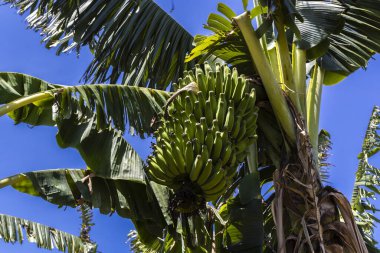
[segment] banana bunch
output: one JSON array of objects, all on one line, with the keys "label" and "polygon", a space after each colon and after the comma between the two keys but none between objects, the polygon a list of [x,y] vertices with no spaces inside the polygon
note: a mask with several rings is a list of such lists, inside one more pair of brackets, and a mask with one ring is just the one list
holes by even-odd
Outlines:
[{"label": "banana bunch", "polygon": [[[255,90],[249,90],[248,81],[243,76],[239,76],[236,68],[231,71],[229,67],[216,64],[213,69],[209,64],[204,63],[204,71],[198,64],[194,71],[185,71],[183,79],[179,80],[178,84],[173,84],[177,94],[168,108],[166,116],[161,116],[160,126],[154,134],[157,143],[153,145],[153,153],[148,159],[148,175],[156,182],[172,188],[175,192],[185,188],[206,201],[214,201],[225,192],[232,178],[236,173],[236,167],[245,159],[247,147],[256,141],[256,129],[257,109],[255,105]],[[186,90],[187,85],[196,83],[198,91]]]}]

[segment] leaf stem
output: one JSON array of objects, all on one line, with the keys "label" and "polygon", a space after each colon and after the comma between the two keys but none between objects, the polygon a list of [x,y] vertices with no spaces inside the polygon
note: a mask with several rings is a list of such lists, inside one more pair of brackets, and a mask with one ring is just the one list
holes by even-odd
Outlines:
[{"label": "leaf stem", "polygon": [[[260,39],[260,42],[266,56],[269,60],[269,58],[267,43],[266,34],[264,33]],[[256,16],[257,27],[260,27],[263,23],[263,21],[262,14],[260,14]],[[253,0],[253,5],[256,7],[260,6],[259,0]]]},{"label": "leaf stem", "polygon": [[252,26],[251,21],[248,14],[250,13],[246,12],[234,18],[234,20],[240,29],[242,33],[247,45],[252,59],[263,82],[263,84],[277,119],[278,120],[286,135],[292,143],[295,143],[296,137],[293,118],[289,109],[284,95],[278,82],[265,55],[258,39]]},{"label": "leaf stem", "polygon": [[[252,192],[253,196],[251,197],[256,200],[256,205],[255,209],[257,210],[261,210],[262,209],[261,202],[261,196],[260,177],[258,169],[258,158],[257,160],[258,155],[257,142],[253,143],[248,149],[247,160],[249,171],[252,176],[252,185],[254,188]],[[264,236],[263,237],[264,231],[264,223],[263,216],[258,216],[256,221],[257,235],[261,239],[259,243],[261,245],[257,245],[257,248],[260,248],[260,252],[262,252],[262,246],[264,242],[263,240]]]},{"label": "leaf stem", "polygon": [[306,102],[307,110],[307,130],[309,134],[311,143],[313,148],[313,155],[314,161],[317,165],[318,139],[319,121],[322,92],[322,88],[324,75],[325,71],[318,66],[314,65],[314,70],[311,77],[308,89]]},{"label": "leaf stem", "polygon": [[293,74],[293,70],[288,45],[287,38],[285,32],[285,28],[283,20],[281,16],[275,21],[275,23],[278,33],[277,42],[279,57],[281,64],[281,68],[282,72],[283,82],[285,86],[285,90],[289,96],[294,105],[297,109],[298,112],[301,112],[301,106],[298,98],[296,86],[294,80]]},{"label": "leaf stem", "polygon": [[1,189],[8,186],[12,185],[19,182],[23,180],[25,176],[24,174],[16,174],[18,175],[11,176],[0,180],[0,189]]},{"label": "leaf stem", "polygon": [[301,111],[300,111],[305,118],[306,116],[306,51],[301,49],[297,48],[293,42],[293,72],[296,94],[297,94],[300,105]]},{"label": "leaf stem", "polygon": [[41,93],[36,93],[29,96],[23,97],[20,98],[11,102],[0,107],[0,117],[8,113],[27,105],[38,101],[53,97],[52,93],[50,92],[39,92]]}]

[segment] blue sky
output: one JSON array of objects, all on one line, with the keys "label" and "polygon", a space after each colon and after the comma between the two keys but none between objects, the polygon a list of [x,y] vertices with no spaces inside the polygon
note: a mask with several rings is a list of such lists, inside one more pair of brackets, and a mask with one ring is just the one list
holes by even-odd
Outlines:
[{"label": "blue sky", "polygon": [[[332,168],[330,180],[333,186],[350,198],[357,164],[356,156],[360,151],[363,137],[372,108],[375,104],[380,105],[380,89],[378,85],[378,73],[380,69],[379,57],[375,57],[379,60],[371,60],[367,71],[360,70],[338,85],[324,87],[322,100],[321,121],[320,127],[329,131],[332,135],[333,147],[332,155],[330,162],[336,166]],[[24,19],[6,6],[0,6],[0,71],[10,71],[26,73],[54,83],[69,84],[77,84],[80,78],[91,59],[91,54],[84,49],[78,59],[74,54],[68,55],[56,56],[54,50],[45,49],[38,34],[26,29]],[[40,127],[31,128],[24,124],[14,126],[11,120],[3,116],[0,120],[0,178],[27,171],[57,168],[84,168],[84,164],[77,152],[72,149],[60,149],[55,142],[56,128]],[[10,214],[40,222],[73,233],[79,233],[80,221],[78,213],[71,208],[60,209],[40,199],[16,192],[12,189],[1,189],[0,196],[2,203],[0,207],[0,213]],[[115,216],[101,216],[96,210],[94,220],[97,225],[93,228],[92,237],[99,245],[99,250],[106,253],[130,252],[126,241],[128,232],[132,229],[130,221]],[[193,34],[206,32],[202,29],[202,24],[206,22],[208,14],[216,9],[217,1],[191,0],[193,1],[174,1],[175,9],[171,15]],[[14,246],[3,243],[0,239],[0,251],[9,253],[38,252],[49,252],[35,248],[35,244],[25,243],[21,246]],[[142,142],[136,137],[128,137],[132,145],[145,158],[149,151],[147,141]],[[171,9],[171,1],[158,1],[166,11]],[[224,1],[238,11],[240,6],[240,1]]]}]

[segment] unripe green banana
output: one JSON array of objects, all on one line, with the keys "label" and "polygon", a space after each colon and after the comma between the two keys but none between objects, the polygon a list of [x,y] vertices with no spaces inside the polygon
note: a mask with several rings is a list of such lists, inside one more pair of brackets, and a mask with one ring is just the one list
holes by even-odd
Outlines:
[{"label": "unripe green banana", "polygon": [[230,142],[229,141],[226,145],[225,149],[223,150],[221,160],[222,158],[221,162],[222,160],[222,166],[224,166],[229,160],[231,156],[233,150],[232,147],[232,143]]},{"label": "unripe green banana", "polygon": [[209,90],[215,90],[215,78],[213,72],[206,72],[207,74],[207,85]]},{"label": "unripe green banana", "polygon": [[207,190],[203,188],[205,194],[208,195],[212,195],[217,193],[224,189],[225,190],[227,185],[225,184],[227,183],[225,179],[223,178],[219,183],[212,188],[208,190]]},{"label": "unripe green banana", "polygon": [[223,81],[224,83],[223,76],[223,75],[220,69],[219,71],[217,66],[216,68],[216,77],[215,90],[215,94],[219,94],[223,92]]},{"label": "unripe green banana", "polygon": [[202,171],[197,180],[197,184],[200,185],[204,184],[210,176],[213,170],[213,161],[212,159],[208,159]]},{"label": "unripe green banana", "polygon": [[200,103],[199,101],[195,101],[194,104],[194,113],[195,117],[199,119],[199,118],[203,116],[203,114]]},{"label": "unripe green banana", "polygon": [[205,140],[205,144],[207,145],[209,154],[211,153],[213,145],[214,137],[213,131],[210,129],[208,129],[207,134]]},{"label": "unripe green banana", "polygon": [[[207,62],[204,63],[204,68],[207,78],[210,74],[211,73],[212,75],[213,71],[209,63]],[[211,89],[210,87],[209,89]]]},{"label": "unripe green banana", "polygon": [[239,142],[243,139],[246,133],[246,121],[243,119],[241,123],[240,129],[238,134],[236,138],[236,141]]},{"label": "unripe green banana", "polygon": [[186,171],[189,174],[191,171],[192,166],[191,165],[193,164],[194,158],[193,145],[191,141],[188,141],[186,144],[185,153]]},{"label": "unripe green banana", "polygon": [[[168,170],[171,170],[173,174],[175,174],[177,176],[181,174],[177,167],[176,163],[174,162],[173,158],[171,159],[166,159],[166,160],[168,164]],[[162,151],[163,157],[172,157],[172,155],[173,154],[169,153],[167,148],[161,149]]]},{"label": "unripe green banana", "polygon": [[195,136],[195,138],[199,140],[200,145],[203,145],[204,141],[205,133],[204,135],[203,129],[201,125],[201,123],[196,123]]},{"label": "unripe green banana", "polygon": [[185,99],[185,111],[186,115],[188,115],[192,114],[193,110],[193,106],[190,96],[186,96]]},{"label": "unripe green banana", "polygon": [[228,74],[226,77],[224,87],[224,92],[227,100],[229,100],[231,96],[233,87],[232,86],[232,79],[231,74]]},{"label": "unripe green banana", "polygon": [[204,138],[206,134],[208,129],[207,121],[205,117],[201,117],[200,120],[200,122],[204,136]]},{"label": "unripe green banana", "polygon": [[204,163],[205,165],[209,157],[209,153],[208,150],[207,145],[202,145],[202,151],[201,153],[203,165]]},{"label": "unripe green banana", "polygon": [[200,139],[194,138],[193,141],[193,147],[195,154],[201,154],[201,151],[202,145],[199,140]]},{"label": "unripe green banana", "polygon": [[214,140],[213,147],[211,156],[213,160],[215,160],[219,159],[222,148],[223,147],[222,134],[221,132],[217,131]]},{"label": "unripe green banana", "polygon": [[221,191],[214,194],[204,194],[204,197],[206,201],[215,201],[224,193],[225,189],[222,189]]},{"label": "unripe green banana", "polygon": [[217,113],[216,114],[216,118],[218,122],[220,130],[223,126],[225,114],[225,103],[221,100],[219,100],[218,105]]},{"label": "unripe green banana", "polygon": [[213,117],[213,113],[212,109],[211,102],[210,100],[207,100],[205,104],[205,116],[207,123],[207,125],[211,126],[212,125]]},{"label": "unripe green banana", "polygon": [[190,180],[193,182],[195,182],[199,176],[200,173],[202,168],[203,163],[202,161],[202,157],[201,155],[197,155],[193,164],[191,172],[189,176],[190,176]]},{"label": "unripe green banana", "polygon": [[172,181],[168,181],[161,178],[155,174],[155,170],[148,170],[147,173],[152,180],[159,184],[164,185],[170,187],[174,186]]},{"label": "unripe green banana", "polygon": [[171,169],[168,165],[168,164],[164,158],[161,153],[156,153],[155,156],[155,160],[159,167],[163,169],[161,170],[166,170],[163,172],[167,173],[168,176],[172,178],[176,177],[176,175],[175,171],[171,170]]},{"label": "unripe green banana", "polygon": [[154,174],[157,178],[167,181],[171,182],[173,178],[169,176],[164,172],[156,162],[152,159],[151,159],[149,163],[148,171],[149,169],[153,175]]},{"label": "unripe green banana", "polygon": [[228,106],[228,111],[226,117],[225,123],[224,125],[224,129],[225,129],[229,132],[233,129],[234,123],[234,107],[230,106],[229,108]]},{"label": "unripe green banana", "polygon": [[216,115],[217,107],[217,102],[215,94],[215,92],[211,90],[210,92],[209,90],[209,95],[208,100],[210,100],[211,106],[211,108],[213,115]]},{"label": "unripe green banana", "polygon": [[201,185],[200,185],[203,192],[206,192],[212,189],[219,184],[220,184],[221,181],[224,181],[225,173],[223,170],[220,170],[217,172],[212,176],[211,176],[210,180],[207,180],[207,182]]},{"label": "unripe green banana", "polygon": [[228,162],[228,164],[233,165],[236,163],[236,153],[237,152],[233,151]]},{"label": "unripe green banana", "polygon": [[199,68],[196,68],[197,74],[197,78],[196,82],[198,85],[200,91],[204,91],[208,90],[207,88],[207,84],[205,79],[203,71]]},{"label": "unripe green banana", "polygon": [[243,97],[245,92],[246,87],[246,83],[245,79],[244,82],[242,77],[238,77],[238,82],[233,93],[233,99],[235,103],[239,102]]},{"label": "unripe green banana", "polygon": [[186,173],[186,169],[185,168],[186,164],[182,153],[178,146],[176,145],[172,141],[171,146],[172,144],[172,149],[173,157],[174,161],[177,166],[178,170],[179,170],[180,174],[184,174]]},{"label": "unripe green banana", "polygon": [[216,132],[220,130],[219,127],[219,123],[217,119],[214,119],[212,125],[211,129],[212,129],[213,134],[216,135]]},{"label": "unripe green banana", "polygon": [[[184,196],[183,191],[190,191],[194,188],[193,196],[202,196],[207,201],[215,200],[225,192],[231,179],[236,175],[236,167],[245,159],[247,152],[247,147],[256,141],[255,130],[256,132],[257,110],[255,103],[256,95],[254,91],[247,92],[248,86],[246,79],[238,74],[236,69],[230,70],[229,66],[216,64],[215,70],[206,62],[203,69],[198,65],[192,70],[185,72],[183,78],[178,80],[179,84],[173,84],[174,90],[177,91],[193,82],[197,83],[198,92],[180,92],[167,107],[168,115],[158,114],[160,126],[154,133],[157,142],[153,147],[153,157],[149,157],[147,174],[155,181],[173,189],[176,196]],[[181,205],[187,201],[179,200],[177,211],[189,212],[188,207]],[[203,192],[198,192],[199,188],[189,183],[188,179],[197,184]],[[198,199],[193,204],[198,207],[203,199]]]},{"label": "unripe green banana", "polygon": [[187,135],[189,139],[193,139],[195,135],[195,129],[191,122],[189,121],[191,120],[185,120],[185,130],[186,128],[185,132]]},{"label": "unripe green banana", "polygon": [[236,116],[236,117],[233,128],[231,132],[231,137],[235,139],[237,136],[240,130],[240,128],[242,117],[240,115]]},{"label": "unripe green banana", "polygon": [[237,109],[237,114],[242,115],[244,115],[245,112],[247,107],[250,100],[250,95],[249,93],[245,93],[243,98],[240,102]]}]

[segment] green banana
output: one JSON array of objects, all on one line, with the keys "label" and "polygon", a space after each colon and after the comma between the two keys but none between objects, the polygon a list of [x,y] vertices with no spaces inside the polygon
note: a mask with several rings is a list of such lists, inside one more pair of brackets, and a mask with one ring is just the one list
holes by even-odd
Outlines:
[{"label": "green banana", "polygon": [[226,180],[222,179],[219,183],[212,188],[211,189],[207,189],[203,188],[205,194],[210,195],[212,195],[219,192],[224,189],[225,191],[226,189],[227,184]]},{"label": "green banana", "polygon": [[190,115],[193,111],[193,106],[190,96],[186,96],[185,99],[185,111],[186,115]]},{"label": "green banana", "polygon": [[232,92],[233,87],[232,82],[232,78],[231,74],[228,74],[226,80],[225,78],[224,91],[226,98],[226,99],[230,99]]},{"label": "green banana", "polygon": [[[173,84],[175,92],[193,82],[197,83],[198,92],[189,91],[178,93],[173,102],[169,104],[167,110],[169,114],[158,114],[160,126],[154,133],[157,142],[153,146],[153,154],[147,159],[148,166],[147,174],[156,182],[167,186],[172,189],[177,197],[175,210],[181,212],[188,212],[196,210],[204,200],[209,201],[215,200],[223,194],[236,173],[237,166],[245,159],[247,147],[256,141],[256,134],[257,108],[255,104],[256,94],[253,90],[247,92],[249,84],[246,78],[239,76],[236,68],[232,69],[225,65],[215,64],[215,70],[206,62],[203,67],[196,65],[195,69],[184,72],[183,78],[178,78],[178,84]],[[180,196],[184,196],[183,191],[190,191],[196,196],[190,210],[188,206],[189,200],[182,201]],[[199,186],[199,189],[187,181],[190,180]]]},{"label": "green banana", "polygon": [[237,136],[240,130],[240,126],[242,118],[239,114],[234,121],[234,125],[232,130],[231,133],[231,137],[235,139]]},{"label": "green banana", "polygon": [[210,100],[211,108],[213,116],[214,115],[216,115],[217,107],[217,102],[215,94],[215,92],[211,90],[210,92],[209,90],[209,95],[208,100]]},{"label": "green banana", "polygon": [[166,161],[162,155],[163,154],[158,153],[156,154],[155,155],[155,160],[159,167],[163,169],[165,169],[165,173],[167,173],[169,177],[173,178],[177,176],[177,175],[168,165]]},{"label": "green banana", "polygon": [[233,150],[232,147],[232,143],[230,142],[228,142],[224,150],[223,151],[221,158],[222,166],[226,164],[229,160],[231,156]]},{"label": "green banana", "polygon": [[213,145],[214,137],[213,131],[210,128],[209,130],[208,128],[207,133],[205,140],[205,144],[207,145],[209,154],[211,153]]},{"label": "green banana", "polygon": [[205,79],[204,80],[204,75],[203,71],[199,68],[196,68],[196,71],[199,73],[196,73],[197,77],[196,84],[197,82],[200,91],[206,91],[207,89],[207,83]]},{"label": "green banana", "polygon": [[244,120],[242,120],[239,132],[236,138],[236,141],[239,142],[243,139],[246,133],[246,121]]},{"label": "green banana", "polygon": [[250,100],[250,95],[249,93],[245,93],[244,96],[241,101],[240,101],[236,111],[237,111],[238,114],[243,115],[244,115],[244,111],[245,112]]},{"label": "green banana", "polygon": [[199,176],[200,173],[202,168],[202,157],[201,155],[197,155],[193,164],[191,172],[189,176],[191,181],[194,182],[196,181]]},{"label": "green banana", "polygon": [[213,133],[216,134],[216,132],[220,130],[219,127],[219,123],[217,119],[214,119],[212,124],[212,128],[211,128]]},{"label": "green banana", "polygon": [[229,108],[228,106],[228,110],[224,126],[224,130],[225,129],[229,132],[233,129],[234,123],[234,107],[230,106]]},{"label": "green banana", "polygon": [[212,189],[219,184],[220,184],[221,181],[224,181],[225,173],[223,170],[220,170],[209,179],[211,180],[207,180],[207,182],[201,185],[200,186],[203,191],[204,192],[208,191]]},{"label": "green banana", "polygon": [[169,182],[173,180],[173,178],[168,176],[160,167],[155,161],[151,159],[149,163],[150,163],[150,165],[148,169],[152,172],[155,176],[156,177]]},{"label": "green banana", "polygon": [[218,105],[217,113],[216,114],[216,118],[218,122],[219,125],[218,125],[220,129],[224,126],[223,125],[225,114],[225,103],[221,100],[219,100]]},{"label": "green banana", "polygon": [[199,140],[201,146],[202,144],[203,146],[204,140],[204,135],[205,137],[204,133],[201,123],[196,123],[195,136],[195,138]]},{"label": "green banana", "polygon": [[219,159],[220,155],[223,146],[222,137],[222,133],[218,131],[217,131],[214,139],[212,152],[211,156],[213,160],[215,160]]},{"label": "green banana", "polygon": [[233,93],[233,99],[235,103],[239,102],[243,97],[245,92],[246,87],[246,83],[245,79],[244,82],[242,77],[238,77],[238,81],[236,87],[235,85],[235,89]]},{"label": "green banana", "polygon": [[195,117],[199,119],[199,118],[203,116],[203,115],[200,103],[199,101],[195,101],[194,104],[194,113]]},{"label": "green banana", "polygon": [[207,145],[203,145],[202,148],[201,157],[202,155],[202,160],[203,164],[207,164],[206,163],[209,157],[209,153],[208,150]]},{"label": "green banana", "polygon": [[208,159],[202,171],[197,180],[197,184],[200,185],[204,184],[207,181],[211,174],[213,170],[213,161],[212,159]]},{"label": "green banana", "polygon": [[185,120],[185,130],[186,128],[185,132],[187,135],[189,139],[193,139],[195,134],[195,130],[191,122],[189,121],[191,120]]},{"label": "green banana", "polygon": [[207,123],[210,127],[212,125],[213,117],[213,113],[212,109],[211,102],[210,100],[207,100],[205,104],[205,117],[207,121]]},{"label": "green banana", "polygon": [[172,152],[174,161],[177,166],[178,169],[181,174],[185,174],[186,173],[185,166],[186,164],[182,153],[177,145],[176,146],[173,142],[171,143],[172,147]]}]

